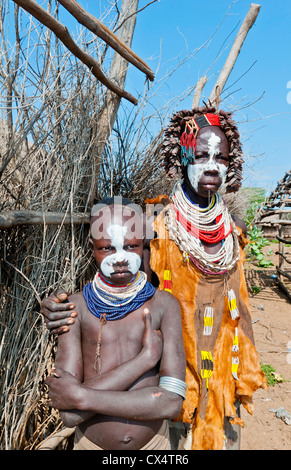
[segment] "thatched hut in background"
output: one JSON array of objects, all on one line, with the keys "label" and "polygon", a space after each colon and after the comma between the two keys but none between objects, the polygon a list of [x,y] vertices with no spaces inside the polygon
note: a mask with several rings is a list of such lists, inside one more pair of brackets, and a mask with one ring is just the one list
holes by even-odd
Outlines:
[{"label": "thatched hut in background", "polygon": [[291,170],[286,172],[284,176],[277,184],[276,188],[274,188],[264,202],[260,204],[256,212],[254,222],[261,229],[263,234],[267,238],[275,239],[277,235],[282,237],[287,240],[291,240]]},{"label": "thatched hut in background", "polygon": [[287,254],[286,247],[291,245],[291,170],[286,172],[283,178],[278,182],[276,187],[270,194],[263,203],[261,203],[256,212],[254,220],[255,225],[262,230],[264,237],[278,240],[280,244],[276,253],[278,256],[277,275],[276,279],[279,286],[291,301],[291,291],[290,287],[291,275],[291,263],[290,254]]}]

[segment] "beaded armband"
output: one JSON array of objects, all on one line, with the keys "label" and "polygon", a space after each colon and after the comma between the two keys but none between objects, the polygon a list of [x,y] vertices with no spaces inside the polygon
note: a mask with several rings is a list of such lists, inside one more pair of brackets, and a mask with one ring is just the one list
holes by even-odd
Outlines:
[{"label": "beaded armband", "polygon": [[185,398],[187,386],[185,382],[179,379],[173,377],[167,376],[162,376],[161,378],[160,376],[159,387],[160,387],[177,394],[180,395],[185,401]]}]

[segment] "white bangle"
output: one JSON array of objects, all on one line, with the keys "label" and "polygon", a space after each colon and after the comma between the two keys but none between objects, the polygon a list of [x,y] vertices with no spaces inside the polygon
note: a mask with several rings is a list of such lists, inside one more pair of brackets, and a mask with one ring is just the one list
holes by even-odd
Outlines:
[{"label": "white bangle", "polygon": [[185,401],[185,398],[187,386],[185,382],[181,380],[174,377],[166,376],[162,376],[161,378],[160,376],[159,387],[160,387],[177,394],[180,395]]}]

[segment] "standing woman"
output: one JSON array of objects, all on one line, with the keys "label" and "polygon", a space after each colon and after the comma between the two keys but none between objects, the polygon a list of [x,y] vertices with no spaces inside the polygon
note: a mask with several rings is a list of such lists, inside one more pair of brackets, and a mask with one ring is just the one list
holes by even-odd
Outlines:
[{"label": "standing woman", "polygon": [[163,203],[164,207],[154,223],[158,238],[151,241],[151,268],[158,276],[160,289],[170,290],[179,302],[181,307],[183,335],[187,364],[186,375],[187,391],[179,421],[175,426],[184,437],[188,433],[187,448],[205,449],[239,448],[239,425],[244,426],[239,414],[239,402],[251,413],[253,412],[252,393],[260,387],[267,388],[266,379],[261,369],[254,343],[249,302],[243,267],[245,256],[243,250],[246,243],[246,225],[239,219],[231,216],[223,199],[218,190],[224,185],[226,192],[236,192],[241,185],[243,160],[239,133],[230,113],[222,111],[216,112],[215,108],[204,107],[176,113],[172,118],[165,134],[163,149],[165,169],[168,175],[173,176],[181,169],[183,178],[175,184],[170,198],[163,196],[145,202],[149,204]]}]

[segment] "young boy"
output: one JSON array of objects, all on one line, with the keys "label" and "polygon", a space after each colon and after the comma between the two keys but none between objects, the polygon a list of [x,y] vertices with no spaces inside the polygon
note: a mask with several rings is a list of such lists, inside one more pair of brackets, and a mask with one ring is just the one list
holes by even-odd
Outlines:
[{"label": "young boy", "polygon": [[92,253],[99,270],[91,283],[85,286],[82,292],[70,296],[69,301],[73,302],[78,312],[74,327],[67,334],[59,336],[54,374],[47,379],[51,406],[59,409],[64,424],[70,427],[77,426],[75,434],[75,449],[105,450],[170,449],[168,434],[168,420],[179,416],[186,390],[185,379],[185,359],[182,335],[180,307],[176,299],[169,292],[157,291],[147,281],[145,273],[139,270],[143,251],[142,219],[136,211],[132,211],[129,205],[95,205],[91,214],[91,239]]}]

